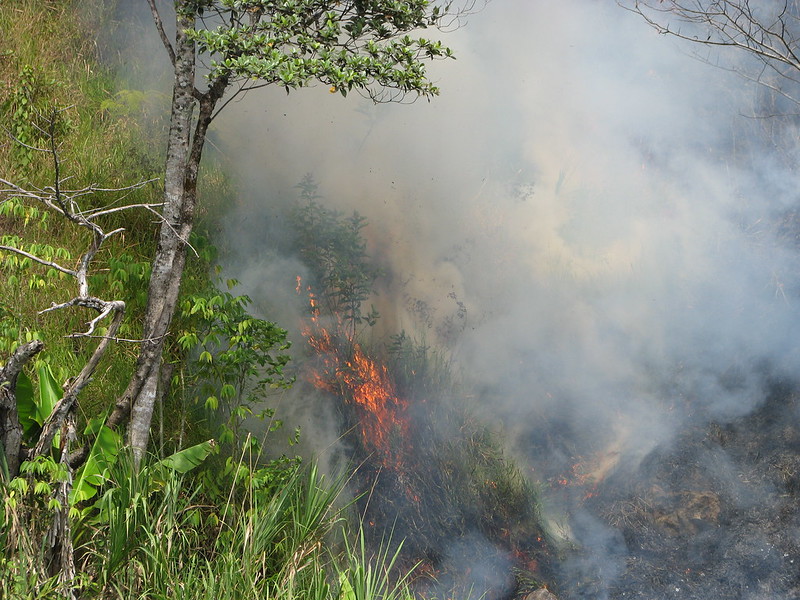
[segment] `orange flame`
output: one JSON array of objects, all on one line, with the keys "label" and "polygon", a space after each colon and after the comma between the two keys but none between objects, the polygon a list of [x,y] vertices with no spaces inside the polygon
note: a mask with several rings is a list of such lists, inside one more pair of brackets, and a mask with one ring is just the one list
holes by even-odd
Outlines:
[{"label": "orange flame", "polygon": [[[308,371],[307,378],[315,387],[337,395],[356,408],[362,443],[384,466],[399,471],[404,471],[403,440],[407,439],[409,424],[405,414],[408,403],[397,395],[386,366],[380,365],[363,351],[362,347],[347,334],[340,318],[336,317],[336,330],[334,334],[321,324],[318,299],[311,289],[306,287],[310,310],[309,322],[304,325],[302,332],[311,348],[315,351],[319,358],[317,365]],[[302,290],[301,279],[298,275],[296,288],[299,294]]]}]

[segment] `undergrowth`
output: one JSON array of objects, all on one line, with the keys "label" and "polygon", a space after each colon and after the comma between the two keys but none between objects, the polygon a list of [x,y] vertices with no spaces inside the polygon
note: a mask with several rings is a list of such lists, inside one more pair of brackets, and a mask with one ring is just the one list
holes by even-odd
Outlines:
[{"label": "undergrowth", "polygon": [[[223,494],[211,495],[202,483],[202,473],[184,474],[152,464],[136,472],[129,459],[120,460],[110,472],[108,488],[92,505],[76,510],[72,533],[76,541],[77,576],[71,591],[79,598],[126,600],[137,598],[243,600],[253,598],[307,598],[311,600],[398,600],[411,598],[407,575],[397,578],[391,571],[398,549],[386,543],[373,553],[365,548],[363,533],[348,526],[348,503],[339,501],[345,482],[341,477],[328,481],[313,467],[277,465],[259,468],[241,458],[233,468],[218,474]],[[2,512],[10,525],[2,534],[5,545],[17,548],[17,552],[0,560],[0,598],[48,600],[66,595],[56,576],[47,578],[47,567],[41,554],[36,552],[29,533],[12,525],[21,521],[21,504],[13,505],[7,493]],[[241,478],[242,466],[254,477]]]},{"label": "undergrowth", "polygon": [[[343,502],[344,478],[325,481],[315,468],[285,457],[269,462],[259,461],[261,442],[245,436],[241,426],[268,392],[293,383],[286,373],[286,331],[248,314],[249,298],[224,292],[209,275],[216,256],[200,225],[192,246],[165,362],[164,400],[156,411],[153,455],[145,468],[134,470],[117,434],[102,426],[104,416],[128,383],[139,348],[133,341],[113,343],[79,402],[78,428],[92,444],[93,469],[77,473],[67,524],[74,547],[74,576],[53,573],[49,529],[66,507],[55,492],[72,478],[54,455],[24,464],[16,478],[0,465],[0,599],[59,598],[229,600],[264,598],[323,600],[409,600],[412,596],[410,574],[421,560],[428,569],[442,568],[444,558],[435,554],[445,539],[467,539],[476,529],[505,551],[537,555],[543,548],[525,542],[540,535],[532,490],[500,450],[501,445],[484,426],[438,399],[453,385],[449,363],[440,355],[400,334],[380,352],[403,398],[417,403],[412,441],[421,450],[407,456],[426,465],[414,471],[374,473],[366,466],[350,483],[372,495],[370,502]],[[0,2],[0,124],[10,133],[0,141],[0,177],[36,188],[52,185],[56,168],[50,156],[35,149],[55,140],[68,185],[113,188],[160,177],[163,97],[151,90],[120,89],[113,72],[97,62],[91,27],[114,27],[104,2],[73,3],[42,0]],[[76,309],[42,313],[43,308],[75,297],[75,283],[65,274],[11,252],[0,252],[0,361],[28,340],[47,341],[28,376],[27,400],[31,406],[47,392],[56,401],[60,383],[78,372],[97,344],[97,339],[67,337],[84,329],[87,315]],[[294,220],[299,233],[295,250],[308,262],[328,310],[341,316],[351,353],[359,335],[380,317],[374,309],[360,311],[381,271],[370,263],[361,234],[364,218],[329,212],[318,202],[313,182],[306,179]],[[140,336],[157,221],[149,211],[110,214],[105,229],[126,228],[103,245],[88,283],[97,297],[124,300],[128,311],[117,336],[134,341]],[[87,234],[30,203],[6,194],[0,198],[0,243],[72,267],[87,246]],[[210,220],[233,193],[223,170],[211,163],[202,179],[203,214]],[[162,197],[158,181],[124,195],[125,204],[156,204]],[[101,191],[86,197],[86,209],[107,205],[119,196]],[[392,523],[415,540],[404,548],[382,529]],[[258,415],[269,421],[268,433],[281,425],[268,410]],[[381,525],[361,529],[356,511]]]},{"label": "undergrowth", "polygon": [[[114,343],[79,400],[78,430],[92,449],[83,469],[70,474],[56,452],[22,463],[18,477],[10,474],[0,450],[0,598],[200,599],[290,598],[357,600],[410,598],[407,577],[390,575],[398,550],[387,543],[371,551],[341,495],[345,480],[326,481],[312,465],[302,467],[296,459],[258,460],[261,442],[239,436],[238,426],[268,389],[292,383],[283,373],[286,333],[273,324],[247,315],[248,298],[220,292],[209,274],[216,253],[201,232],[193,237],[180,311],[166,361],[176,393],[167,395],[156,417],[156,452],[145,467],[135,470],[118,434],[103,426],[103,418],[129,380],[139,347],[133,342]],[[0,3],[0,124],[6,134],[0,140],[0,177],[28,188],[44,188],[57,179],[52,155],[36,150],[55,142],[65,186],[115,188],[158,177],[161,168],[162,96],[150,90],[119,89],[114,73],[97,62],[93,27],[114,28],[106,3],[94,0],[82,4],[42,0],[16,0]],[[86,327],[87,315],[76,309],[41,313],[42,309],[76,296],[75,282],[64,273],[5,250],[0,256],[0,362],[20,345],[35,339],[45,340],[45,349],[18,382],[17,398],[32,410],[24,422],[33,429],[42,425],[38,412],[61,397],[61,383],[79,371],[98,340],[67,336]],[[117,336],[133,340],[139,337],[157,225],[151,212],[109,214],[105,230],[125,227],[125,233],[110,238],[96,258],[89,284],[93,295],[126,301],[126,318]],[[87,233],[55,218],[46,209],[7,193],[0,197],[0,243],[72,268],[87,245]],[[84,197],[86,210],[123,200],[127,205],[159,203],[162,186],[157,182],[120,196],[100,191]],[[202,179],[203,214],[209,215],[232,194],[225,173],[212,163]],[[60,522],[75,549],[69,561],[55,560],[53,527]],[[69,499],[57,492],[72,487]]]}]

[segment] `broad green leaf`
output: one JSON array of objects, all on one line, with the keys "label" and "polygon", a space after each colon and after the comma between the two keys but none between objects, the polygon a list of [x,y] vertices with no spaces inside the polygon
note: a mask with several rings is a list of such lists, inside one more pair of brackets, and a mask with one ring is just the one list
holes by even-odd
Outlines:
[{"label": "broad green leaf", "polygon": [[103,414],[93,418],[89,420],[84,430],[84,435],[96,435],[100,430],[103,426],[107,418],[108,414]]},{"label": "broad green leaf", "polygon": [[346,572],[341,572],[339,578],[340,589],[339,594],[339,600],[356,600],[355,592],[349,580]]},{"label": "broad green leaf", "polygon": [[40,424],[37,420],[37,405],[34,396],[32,383],[29,377],[22,371],[18,376],[16,388],[16,394],[18,418],[23,429],[25,436],[29,437],[39,429]]},{"label": "broad green leaf", "polygon": [[156,463],[156,467],[163,466],[179,473],[185,473],[197,467],[213,452],[217,445],[214,440],[209,440],[180,451]]},{"label": "broad green leaf", "polygon": [[121,444],[121,439],[119,435],[103,424],[100,428],[94,441],[86,462],[81,468],[76,475],[69,500],[71,505],[92,498],[106,479],[106,474],[116,461]]},{"label": "broad green leaf", "polygon": [[37,404],[37,410],[35,418],[36,422],[41,426],[50,415],[56,402],[61,399],[63,395],[63,391],[61,387],[56,381],[48,364],[44,362],[40,362],[37,366],[37,370],[39,378],[39,400]]}]

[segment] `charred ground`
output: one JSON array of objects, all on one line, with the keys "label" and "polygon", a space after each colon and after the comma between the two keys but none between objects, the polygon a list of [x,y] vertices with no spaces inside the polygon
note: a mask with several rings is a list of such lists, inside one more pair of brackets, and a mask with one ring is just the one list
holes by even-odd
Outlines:
[{"label": "charred ground", "polygon": [[770,599],[800,597],[800,540],[797,535],[800,518],[797,512],[800,489],[800,431],[797,426],[800,392],[797,381],[772,381],[763,405],[751,414],[725,424],[714,422],[687,428],[673,443],[656,449],[641,463],[636,477],[621,473],[607,477],[584,503],[584,508],[620,533],[625,550],[624,568],[614,582],[602,582],[587,575],[583,580],[562,579],[565,598],[601,598],[605,588],[609,598]]}]

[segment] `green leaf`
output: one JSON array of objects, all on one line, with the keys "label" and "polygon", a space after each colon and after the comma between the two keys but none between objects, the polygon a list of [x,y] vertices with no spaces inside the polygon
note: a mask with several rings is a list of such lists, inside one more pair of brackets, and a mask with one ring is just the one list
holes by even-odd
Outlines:
[{"label": "green leaf", "polygon": [[89,420],[84,430],[84,435],[97,435],[100,430],[104,424],[108,414],[103,414]]},{"label": "green leaf", "polygon": [[42,361],[37,366],[37,370],[39,378],[39,398],[35,419],[37,423],[41,426],[50,415],[55,405],[63,396],[63,391],[60,385],[56,381],[48,364]]},{"label": "green leaf", "polygon": [[217,445],[214,440],[209,440],[201,443],[178,452],[156,463],[155,467],[165,467],[179,473],[185,473],[199,466],[215,449]]},{"label": "green leaf", "polygon": [[356,600],[356,596],[353,587],[348,578],[346,572],[341,572],[339,579],[340,588],[339,595],[339,600]]},{"label": "green leaf", "polygon": [[39,429],[40,425],[36,418],[37,412],[37,405],[34,396],[33,389],[33,385],[29,377],[23,371],[18,376],[16,388],[16,394],[18,418],[23,429],[25,436],[29,437]]},{"label": "green leaf", "polygon": [[90,499],[97,493],[98,489],[105,481],[108,470],[115,464],[121,445],[121,439],[119,435],[103,424],[100,429],[95,439],[86,462],[77,473],[69,499],[71,505]]},{"label": "green leaf", "polygon": [[23,477],[15,477],[9,484],[9,489],[16,491],[23,495],[27,493],[29,485],[28,484],[28,480]]},{"label": "green leaf", "polygon": [[45,481],[36,481],[34,488],[34,494],[39,495],[46,495],[48,496],[52,494],[52,489],[50,485]]}]

